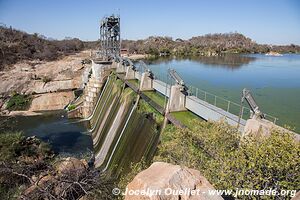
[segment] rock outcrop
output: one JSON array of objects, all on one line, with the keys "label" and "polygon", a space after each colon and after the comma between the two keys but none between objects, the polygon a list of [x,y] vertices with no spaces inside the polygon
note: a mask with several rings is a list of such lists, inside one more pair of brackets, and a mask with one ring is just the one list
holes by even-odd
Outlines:
[{"label": "rock outcrop", "polygon": [[291,200],[299,200],[300,198],[300,192],[299,190]]},{"label": "rock outcrop", "polygon": [[73,91],[80,87],[82,84],[82,76],[86,65],[82,65],[82,60],[89,57],[87,50],[73,55],[66,56],[61,59],[49,62],[36,60],[32,61],[22,61],[15,64],[5,71],[0,71],[0,107],[4,111],[3,105],[11,95],[12,91],[21,94],[32,94],[33,100],[30,108],[28,109],[31,111],[52,110],[63,109],[68,103],[74,99]]},{"label": "rock outcrop", "polygon": [[68,157],[60,162],[56,167],[58,173],[61,174],[65,174],[76,171],[77,172],[82,173],[87,170],[88,166],[86,161],[84,160],[80,160],[76,158],[70,157]]},{"label": "rock outcrop", "polygon": [[160,162],[155,162],[147,169],[141,172],[134,178],[132,182],[128,184],[126,192],[125,200],[137,200],[141,199],[154,200],[162,199],[167,200],[219,200],[224,199],[220,196],[216,195],[210,195],[209,192],[214,190],[213,186],[208,182],[206,178],[201,175],[199,171],[176,165]]},{"label": "rock outcrop", "polygon": [[69,102],[75,98],[74,93],[71,91],[67,92],[49,93],[48,93],[41,95],[42,94],[33,95],[33,99],[30,106],[29,111],[35,111],[52,110],[56,110],[63,109]]}]

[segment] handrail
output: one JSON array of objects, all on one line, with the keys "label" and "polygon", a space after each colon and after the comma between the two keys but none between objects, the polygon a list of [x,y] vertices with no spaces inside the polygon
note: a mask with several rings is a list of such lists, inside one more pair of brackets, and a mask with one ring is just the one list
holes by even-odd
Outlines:
[{"label": "handrail", "polygon": [[[241,117],[242,119],[246,111],[250,113],[251,113],[251,109],[246,106],[241,105],[233,101],[228,100],[224,98],[211,93],[193,86],[192,85],[188,85],[189,90],[188,91],[188,95],[194,95],[198,98],[205,101],[206,102],[212,104],[217,107],[222,109],[229,113],[237,115],[235,114],[237,113],[233,113],[231,107],[232,109],[232,105],[237,106],[239,109],[241,106]],[[274,116],[267,114],[264,115],[267,117],[272,120],[275,125],[278,120],[278,118]],[[218,105],[218,99],[226,103],[223,105],[228,107],[224,109],[223,107],[219,106]],[[208,96],[212,97],[213,103],[210,102]],[[204,98],[200,98],[202,97],[198,95],[201,93],[204,94]],[[195,89],[195,93],[194,91]]]},{"label": "handrail", "polygon": [[[187,84],[188,90],[188,95],[193,95],[200,99],[205,101],[206,102],[224,110],[229,113],[234,114],[238,116],[239,115],[238,111],[241,107],[241,118],[245,118],[245,113],[251,113],[251,109],[246,106],[241,105],[233,101],[228,100],[222,97],[218,96],[214,94],[198,88],[194,86],[190,85]],[[265,114],[265,118],[272,120],[275,125],[278,120],[278,118],[269,114]],[[166,82],[166,78],[160,74],[156,74],[154,75],[155,79],[160,80],[164,82]],[[235,109],[237,109],[237,114],[232,111],[234,108],[232,107],[236,107]],[[220,100],[223,101],[223,106],[220,106]],[[201,98],[200,94],[201,95],[202,93],[203,97]],[[173,82],[170,86],[174,84]],[[247,117],[248,118],[251,116]]]}]

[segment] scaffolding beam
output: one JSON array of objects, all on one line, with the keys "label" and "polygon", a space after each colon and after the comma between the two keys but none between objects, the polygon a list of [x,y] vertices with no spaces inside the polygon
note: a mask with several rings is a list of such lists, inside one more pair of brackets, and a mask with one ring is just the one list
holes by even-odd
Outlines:
[{"label": "scaffolding beam", "polygon": [[103,60],[107,60],[111,57],[118,56],[120,56],[121,39],[120,38],[120,18],[119,16],[111,15],[111,16],[103,18],[100,23],[100,47],[99,51],[101,56]]}]

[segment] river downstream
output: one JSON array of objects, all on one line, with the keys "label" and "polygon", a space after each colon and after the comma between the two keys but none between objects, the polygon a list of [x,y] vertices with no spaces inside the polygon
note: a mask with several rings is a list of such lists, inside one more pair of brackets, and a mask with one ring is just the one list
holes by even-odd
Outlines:
[{"label": "river downstream", "polygon": [[31,116],[18,116],[9,118],[7,117],[0,117],[0,120],[5,122],[0,126],[1,132],[23,132],[25,136],[36,136],[46,142],[48,142],[56,153],[75,156],[81,156],[82,154],[86,154],[93,151],[93,145],[91,137],[85,133],[86,131],[86,125],[82,123],[74,123],[75,121],[67,118],[67,113],[63,110],[58,111],[53,111],[43,112],[43,115]]}]

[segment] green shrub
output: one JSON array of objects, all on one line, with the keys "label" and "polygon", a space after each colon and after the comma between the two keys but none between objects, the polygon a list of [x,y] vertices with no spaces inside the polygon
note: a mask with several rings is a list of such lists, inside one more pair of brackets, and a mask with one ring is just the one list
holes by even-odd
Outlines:
[{"label": "green shrub", "polygon": [[20,140],[21,142],[24,138],[24,136],[19,132],[15,133],[8,133],[0,134],[0,161],[9,161],[14,160],[17,156],[17,152],[21,149]]},{"label": "green shrub", "polygon": [[70,106],[69,104],[67,108],[68,110],[69,111],[70,111],[76,108],[76,105],[72,104],[70,104]]},{"label": "green shrub", "polygon": [[[251,136],[246,137],[241,140],[237,129],[232,127],[225,123],[219,123],[195,121],[193,129],[178,129],[168,125],[161,137],[162,142],[159,146],[158,154],[155,158],[156,161],[164,161],[187,166],[201,171],[206,178],[218,189],[231,189],[234,191],[237,189],[253,189],[257,190],[270,189],[277,189],[277,191],[286,190],[297,190],[300,184],[300,144],[294,140],[290,134],[273,131],[270,137],[259,137],[255,138]],[[276,197],[266,196],[261,198],[271,199]]]},{"label": "green shrub", "polygon": [[10,98],[7,104],[6,108],[11,111],[14,110],[24,110],[28,109],[28,108],[30,104],[32,99],[31,96],[27,95],[23,95],[16,93]]},{"label": "green shrub", "polygon": [[45,84],[52,81],[52,78],[47,76],[44,76],[42,79],[42,80]]}]

